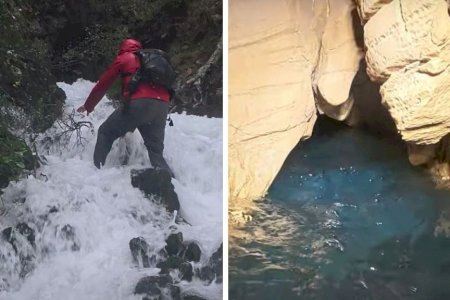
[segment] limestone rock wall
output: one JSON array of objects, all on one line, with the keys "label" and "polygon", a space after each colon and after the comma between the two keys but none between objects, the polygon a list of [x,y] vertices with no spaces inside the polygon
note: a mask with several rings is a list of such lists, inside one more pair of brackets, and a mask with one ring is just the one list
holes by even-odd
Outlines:
[{"label": "limestone rock wall", "polygon": [[252,199],[264,195],[292,148],[300,141],[310,137],[317,113],[323,113],[332,118],[345,121],[351,125],[366,125],[381,132],[399,133],[408,146],[411,164],[426,164],[443,178],[449,177],[450,95],[450,29],[449,4],[446,0],[229,0],[229,179],[231,199]]},{"label": "limestone rock wall", "polygon": [[362,32],[359,32],[360,25],[355,26],[355,22],[360,22],[355,7],[351,1],[329,1],[327,8],[327,17],[320,40],[319,59],[316,65],[313,76],[313,85],[315,92],[315,96],[318,107],[321,112],[337,120],[342,120],[346,119],[351,110],[354,103],[354,98],[348,95],[354,78],[359,69],[360,60],[363,58],[362,43]]},{"label": "limestone rock wall", "polygon": [[384,106],[388,109],[402,138],[408,145],[410,162],[415,165],[427,164],[443,178],[448,177],[450,170],[448,157],[439,154],[449,151],[447,143],[443,142],[444,138],[449,136],[450,132],[450,21],[448,0],[403,0],[381,1],[357,0],[358,10],[363,21],[367,22],[364,26],[364,40],[366,51],[367,73],[372,80],[381,83],[380,92]]},{"label": "limestone rock wall", "polygon": [[371,17],[376,14],[381,7],[385,4],[389,3],[393,0],[355,0],[358,5],[358,9],[362,22],[365,23]]},{"label": "limestone rock wall", "polygon": [[[316,117],[316,113],[311,84],[312,62],[316,61],[319,45],[318,38],[311,32],[314,11],[305,5],[304,7],[294,1],[262,0],[251,0],[247,1],[230,1],[229,13],[230,17],[229,30],[229,172],[230,197],[235,198],[255,198],[260,196],[266,191],[281,167],[287,155],[302,137],[310,135]],[[304,10],[309,13],[305,19]]]},{"label": "limestone rock wall", "polygon": [[352,80],[357,71],[362,54],[355,42],[351,14],[355,7],[353,0],[317,1],[277,0],[230,0],[229,5],[229,95],[229,173],[230,197],[244,199],[261,197],[267,190],[281,167],[288,154],[299,141],[310,136],[316,117],[315,95],[321,95],[320,111],[325,111],[339,119],[350,110],[349,92]]}]

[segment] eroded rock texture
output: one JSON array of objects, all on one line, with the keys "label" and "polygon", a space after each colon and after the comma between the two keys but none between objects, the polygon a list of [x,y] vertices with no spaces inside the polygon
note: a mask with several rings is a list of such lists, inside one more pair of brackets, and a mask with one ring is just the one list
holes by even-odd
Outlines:
[{"label": "eroded rock texture", "polygon": [[355,0],[358,5],[358,11],[360,15],[361,19],[364,23],[378,11],[383,5],[391,2],[393,0]]},{"label": "eroded rock texture", "polygon": [[264,194],[278,172],[291,149],[302,139],[309,138],[316,118],[315,94],[320,98],[319,106],[322,111],[337,119],[344,119],[353,105],[349,93],[353,78],[357,71],[362,54],[355,39],[352,12],[356,9],[352,0],[320,1],[257,0],[241,1],[230,1],[229,49],[229,179],[231,198],[255,198]]},{"label": "eroded rock texture", "polygon": [[[448,159],[439,154],[448,151],[441,140],[450,134],[450,22],[448,1],[444,0],[394,0],[392,1],[358,1],[358,9],[362,19],[367,22],[364,27],[364,41],[367,50],[366,54],[367,72],[371,79],[382,84],[380,90],[383,104],[389,111],[403,140],[407,142],[410,155],[410,162],[416,165],[428,164],[439,173],[441,177],[448,177]],[[365,5],[369,2],[377,2],[376,12],[373,5]]]},{"label": "eroded rock texture", "polygon": [[337,0],[333,1],[257,0],[240,1],[231,0],[229,8],[230,19],[229,36],[229,178],[231,199],[250,199],[262,196],[270,185],[291,149],[301,140],[309,137],[318,112],[338,120],[344,120],[351,125],[365,125],[381,132],[399,133],[407,144],[412,164],[426,164],[444,177],[449,177],[447,140],[450,132],[450,22],[448,0]]},{"label": "eroded rock texture", "polygon": [[314,82],[313,83],[317,105],[320,111],[337,120],[345,120],[348,116],[354,103],[354,98],[349,95],[350,89],[355,76],[359,68],[360,61],[363,57],[362,46],[363,39],[360,25],[355,22],[359,22],[355,7],[351,1],[330,1],[327,5],[327,15],[325,24],[320,40],[320,44],[319,59],[316,64],[315,71],[313,75]]},{"label": "eroded rock texture", "polygon": [[[229,136],[229,180],[231,197],[244,198],[254,198],[263,194],[271,183],[289,152],[301,138],[310,135],[316,116],[311,77],[314,63],[318,57],[319,41],[317,33],[310,28],[314,28],[315,13],[319,13],[312,8],[310,3],[303,4],[299,2],[270,0],[252,0],[248,1],[230,1],[229,13],[231,22],[229,24]],[[257,9],[258,13],[253,12]]]}]

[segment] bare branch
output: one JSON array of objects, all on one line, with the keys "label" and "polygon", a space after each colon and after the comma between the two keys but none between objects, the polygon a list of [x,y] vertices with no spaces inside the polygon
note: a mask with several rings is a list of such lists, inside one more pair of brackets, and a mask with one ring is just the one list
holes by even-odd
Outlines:
[{"label": "bare branch", "polygon": [[71,139],[74,134],[76,135],[76,141],[73,147],[80,146],[84,148],[85,146],[85,142],[88,140],[82,136],[82,128],[89,128],[93,133],[93,124],[89,121],[76,121],[75,116],[76,112],[73,109],[72,112],[64,116],[59,120],[57,122],[58,125],[63,131],[59,133],[55,136],[55,139],[66,144],[62,146],[67,147]]}]

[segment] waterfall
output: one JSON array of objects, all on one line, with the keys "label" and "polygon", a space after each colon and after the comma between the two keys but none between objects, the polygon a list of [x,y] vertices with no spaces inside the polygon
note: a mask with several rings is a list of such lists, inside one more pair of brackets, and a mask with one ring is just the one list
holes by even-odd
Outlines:
[{"label": "waterfall", "polygon": [[[175,227],[182,232],[186,240],[196,240],[202,249],[202,258],[198,265],[204,264],[222,242],[222,119],[177,114],[171,115],[175,126],[166,128],[165,156],[176,176],[172,181],[179,198],[181,209],[179,213],[186,222],[176,225],[172,217],[162,207],[145,198],[141,190],[131,187],[130,171],[151,166],[145,147],[138,132],[128,134],[115,142],[104,167],[100,170],[96,169],[92,161],[97,129],[114,109],[106,97],[89,116],[74,114],[75,121],[88,122],[80,130],[80,134],[62,134],[66,128],[61,120],[37,138],[36,149],[42,162],[37,172],[9,185],[2,195],[4,213],[0,218],[0,230],[11,228],[9,234],[15,239],[14,243],[7,242],[5,238],[0,239],[0,299],[141,299],[132,293],[138,280],[144,276],[158,274],[157,267],[141,268],[134,265],[128,244],[131,238],[141,236],[146,239],[155,255],[164,247],[166,237]],[[58,83],[66,94],[65,114],[69,114],[84,102],[94,83],[81,79],[72,84]],[[192,290],[209,299],[220,299],[222,292],[222,284],[215,283],[209,284],[195,279],[190,283],[182,281],[179,285],[182,290]],[[28,232],[28,236],[18,233],[20,227]]]}]

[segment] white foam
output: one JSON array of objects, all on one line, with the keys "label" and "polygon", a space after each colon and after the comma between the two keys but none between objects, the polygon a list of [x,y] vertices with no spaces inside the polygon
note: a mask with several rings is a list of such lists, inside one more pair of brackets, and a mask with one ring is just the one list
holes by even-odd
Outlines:
[{"label": "white foam", "polygon": [[[10,184],[4,191],[3,199],[7,213],[0,221],[0,230],[21,221],[25,222],[36,231],[36,268],[23,279],[18,277],[18,262],[4,259],[7,263],[0,267],[0,278],[7,278],[9,287],[0,293],[0,299],[141,299],[132,293],[138,280],[145,275],[157,274],[158,269],[140,269],[134,266],[128,245],[129,239],[142,235],[156,252],[164,246],[164,239],[170,231],[169,226],[173,223],[171,218],[164,210],[145,198],[139,190],[132,187],[130,181],[130,169],[151,166],[139,132],[131,133],[116,141],[103,169],[98,171],[91,161],[97,136],[88,128],[83,128],[84,147],[77,145],[75,135],[66,140],[68,147],[63,147],[57,142],[48,142],[48,137],[53,138],[62,130],[56,124],[40,137],[38,152],[46,156],[48,164],[41,167],[36,178],[32,176]],[[222,119],[173,114],[174,127],[166,127],[165,157],[177,177],[173,182],[181,204],[181,215],[193,226],[183,225],[178,226],[186,239],[198,241],[203,249],[203,262],[217,249],[222,241]],[[67,95],[65,111],[70,112],[83,103],[94,84],[84,80],[79,80],[72,84],[58,83]],[[199,281],[181,283],[182,290],[192,290],[210,299],[221,299],[222,285],[214,283],[208,286]],[[113,110],[110,101],[105,98],[87,118],[76,114],[77,120],[93,122],[94,132]],[[71,243],[61,238],[61,228],[68,223],[74,228],[80,251],[71,251]],[[0,258],[12,250],[10,245],[0,245]],[[126,150],[130,153],[128,163],[120,165]],[[56,207],[59,211],[48,214],[51,207]],[[27,199],[23,204],[18,200],[23,197]]]}]

